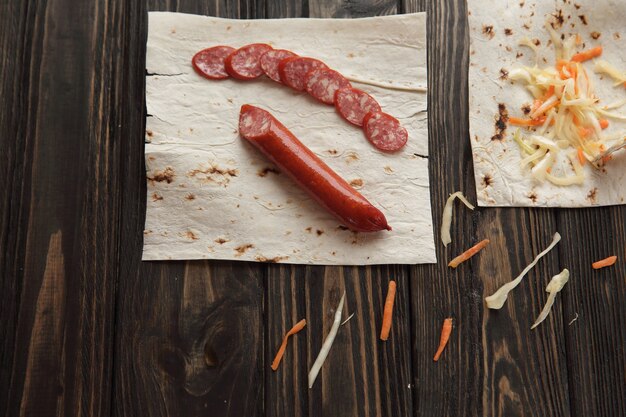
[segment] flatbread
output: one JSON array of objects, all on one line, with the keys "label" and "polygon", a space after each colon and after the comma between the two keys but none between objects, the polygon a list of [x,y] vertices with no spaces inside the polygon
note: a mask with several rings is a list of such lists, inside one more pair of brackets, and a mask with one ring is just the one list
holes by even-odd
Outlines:
[{"label": "flatbread", "polygon": [[[583,37],[584,50],[601,44],[604,50],[601,58],[626,71],[625,39],[626,3],[614,0],[582,1],[553,1],[502,0],[498,1],[468,0],[471,49],[469,74],[470,136],[473,155],[478,204],[482,206],[522,206],[577,207],[623,204],[626,193],[626,152],[616,153],[613,160],[602,170],[596,170],[588,164],[584,167],[586,178],[584,184],[564,187],[547,182],[539,183],[531,178],[529,168],[520,168],[521,153],[518,146],[511,138],[517,127],[509,127],[501,133],[496,126],[502,104],[509,116],[524,117],[521,108],[524,104],[532,103],[532,97],[520,83],[512,83],[506,76],[511,69],[522,65],[533,66],[536,57],[530,48],[517,45],[521,38],[526,37],[539,42],[539,68],[555,64],[554,49],[549,42],[549,34],[544,26],[548,19],[557,22],[557,32],[567,36],[578,33]],[[595,86],[595,90],[602,103],[607,104],[626,98],[626,88],[613,88],[613,81],[604,76],[603,80],[593,72],[593,63],[585,65]],[[611,120],[610,131],[625,131],[626,123]],[[626,106],[617,112],[626,113]]]},{"label": "flatbread", "polygon": [[[221,259],[316,264],[402,264],[435,263],[435,255],[429,190],[426,97],[426,58],[425,13],[358,19],[232,20],[184,14],[151,12],[149,16],[146,88],[147,113],[145,152],[148,190],[143,259]],[[244,82],[233,80],[209,81],[195,73],[189,60],[200,49],[221,44],[237,47],[258,41],[320,59],[352,80],[353,84],[374,96],[386,112],[396,116],[409,131],[409,143],[398,154],[383,154],[371,146],[360,129],[343,120],[333,107],[322,104],[305,93],[298,93],[267,78]],[[329,165],[385,214],[393,232],[354,233],[341,227],[335,218],[324,210],[237,134],[238,110],[245,102],[268,110]]]}]

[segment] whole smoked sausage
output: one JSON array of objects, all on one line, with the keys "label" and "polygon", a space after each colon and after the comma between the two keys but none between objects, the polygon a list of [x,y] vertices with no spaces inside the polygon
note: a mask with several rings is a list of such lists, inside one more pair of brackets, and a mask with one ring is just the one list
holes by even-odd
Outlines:
[{"label": "whole smoked sausage", "polygon": [[365,232],[373,232],[383,230],[391,230],[383,213],[374,206],[329,167],[316,155],[304,145],[284,126],[268,112],[260,108],[247,104],[242,106],[240,113],[239,126],[240,135],[263,153],[269,159],[278,166],[281,171],[287,174],[325,208],[339,219],[341,223],[354,231]]}]

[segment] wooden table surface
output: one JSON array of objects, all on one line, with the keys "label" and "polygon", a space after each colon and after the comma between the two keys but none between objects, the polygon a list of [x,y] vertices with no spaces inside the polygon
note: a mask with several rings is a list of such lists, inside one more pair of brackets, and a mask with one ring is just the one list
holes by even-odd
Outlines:
[{"label": "wooden table surface", "polygon": [[[582,209],[455,209],[452,245],[445,249],[437,238],[438,265],[353,267],[299,266],[219,261],[141,262],[146,185],[143,159],[145,42],[148,10],[165,10],[237,18],[326,17],[344,18],[428,11],[429,126],[431,193],[435,231],[439,231],[441,207],[450,193],[462,189],[475,201],[468,123],[468,34],[465,3],[461,0],[342,1],[294,0],[243,1],[219,0],[90,0],[1,0],[0,5],[0,375],[0,416],[508,416],[626,416],[626,231],[623,206]],[[307,388],[306,375],[332,322],[333,311],[344,288],[347,293],[346,311],[356,315],[340,332],[313,390]],[[501,311],[487,311],[482,298],[519,273],[559,230],[564,240],[533,269]],[[545,283],[565,266],[572,272],[548,319],[536,331],[529,328],[546,299]],[[377,339],[388,279],[399,283],[391,339],[384,344]],[[280,369],[272,373],[269,365],[285,331],[304,316],[309,322],[305,331],[292,339]],[[446,268],[446,260],[486,236],[493,241],[488,249],[457,270]],[[449,345],[438,364],[432,361],[443,318],[454,317],[455,326]],[[615,267],[594,272],[589,264],[612,253],[621,258]]]}]

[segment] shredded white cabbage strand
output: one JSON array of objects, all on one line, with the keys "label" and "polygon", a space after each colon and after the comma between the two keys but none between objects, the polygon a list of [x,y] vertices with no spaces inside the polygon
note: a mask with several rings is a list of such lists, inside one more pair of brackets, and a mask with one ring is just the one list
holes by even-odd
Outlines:
[{"label": "shredded white cabbage strand", "polygon": [[554,234],[552,242],[546,249],[536,256],[534,260],[520,273],[520,275],[513,280],[499,288],[494,294],[485,298],[486,303],[488,308],[493,309],[501,309],[507,299],[509,292],[516,288],[522,280],[525,275],[534,267],[539,260],[541,258],[551,250],[560,241],[561,237],[558,232]]},{"label": "shredded white cabbage strand", "polygon": [[469,209],[474,210],[475,207],[466,199],[460,191],[457,191],[449,196],[444,207],[442,218],[441,233],[441,237],[442,243],[446,246],[451,242],[450,227],[451,227],[452,215],[453,203],[456,197],[463,202]]},{"label": "shredded white cabbage strand", "polygon": [[535,328],[542,322],[546,319],[551,310],[551,308],[555,300],[557,293],[561,291],[561,290],[568,281],[570,273],[569,273],[568,269],[563,269],[562,272],[552,277],[546,288],[546,290],[549,294],[548,298],[544,307],[535,322],[531,327],[531,330]]},{"label": "shredded white cabbage strand", "polygon": [[308,375],[308,385],[311,389],[321,368],[329,353],[341,323],[341,319],[345,298],[345,291],[344,291],[334,316],[333,324],[326,338],[323,343],[322,347]]},{"label": "shredded white cabbage strand", "polygon": [[615,80],[615,85],[623,85],[626,81],[626,73],[619,70],[614,66],[608,62],[604,60],[598,60],[595,62],[594,71],[597,73],[603,73],[608,75]]}]

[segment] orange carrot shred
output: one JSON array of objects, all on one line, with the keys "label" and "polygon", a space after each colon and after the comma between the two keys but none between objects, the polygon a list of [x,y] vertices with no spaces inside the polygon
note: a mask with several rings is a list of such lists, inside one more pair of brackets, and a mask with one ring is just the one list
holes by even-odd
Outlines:
[{"label": "orange carrot shred", "polygon": [[393,309],[395,299],[396,289],[396,282],[392,280],[389,282],[387,295],[384,307],[383,317],[380,336],[381,340],[385,341],[388,339],[391,328],[392,323]]},{"label": "orange carrot shred", "polygon": [[468,260],[469,259],[489,244],[489,239],[484,239],[455,258],[449,262],[448,267],[456,268],[460,264]]},{"label": "orange carrot shred", "polygon": [[288,331],[284,337],[282,342],[274,359],[271,365],[271,369],[275,371],[277,370],[285,351],[289,337],[290,336],[295,334],[302,330],[306,325],[306,319],[302,319]]},{"label": "orange carrot shred", "polygon": [[581,165],[585,165],[586,161],[586,159],[583,152],[582,148],[579,147],[577,150],[579,152],[577,153],[578,159]]},{"label": "orange carrot shred", "polygon": [[544,116],[533,119],[523,119],[515,117],[509,117],[508,121],[511,125],[524,126],[541,126],[545,121],[546,120],[545,116]]},{"label": "orange carrot shred", "polygon": [[571,61],[576,62],[582,62],[599,56],[602,54],[603,50],[601,46],[597,46],[588,50],[577,53],[572,56]]},{"label": "orange carrot shred", "polygon": [[615,264],[617,260],[617,256],[610,256],[606,258],[598,261],[597,261],[592,264],[593,269],[599,269],[605,267],[610,266]]},{"label": "orange carrot shred", "polygon": [[453,328],[452,323],[452,318],[446,318],[443,323],[441,333],[439,346],[435,354],[433,359],[435,362],[438,361],[442,353],[448,342]]},{"label": "orange carrot shred", "polygon": [[606,119],[600,119],[599,122],[601,128],[604,129],[608,128],[609,124],[609,121]]},{"label": "orange carrot shred", "polygon": [[558,72],[561,72],[562,68],[570,63],[569,62],[569,61],[562,59],[558,59],[556,63],[556,68]]},{"label": "orange carrot shred", "polygon": [[578,131],[579,135],[583,138],[586,138],[591,135],[593,131],[592,129],[580,126],[578,127]]}]

